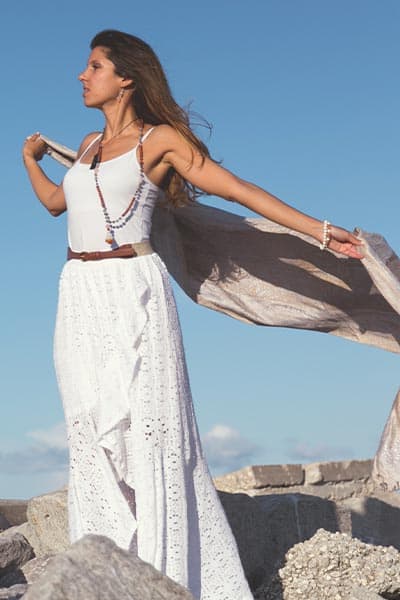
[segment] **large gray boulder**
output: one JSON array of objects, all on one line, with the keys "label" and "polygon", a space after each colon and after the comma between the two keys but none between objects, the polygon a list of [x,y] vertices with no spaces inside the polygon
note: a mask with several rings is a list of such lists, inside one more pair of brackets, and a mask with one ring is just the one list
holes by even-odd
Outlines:
[{"label": "large gray boulder", "polygon": [[360,596],[360,588],[366,590],[363,600],[376,595],[393,600],[400,600],[400,553],[392,547],[374,546],[340,533],[331,533],[321,529],[311,539],[296,545],[288,551],[283,565],[269,583],[261,587],[256,594],[257,600],[293,600],[316,599],[321,600],[352,599],[357,600]]},{"label": "large gray boulder", "polygon": [[75,543],[65,552],[52,558],[42,576],[30,586],[23,600],[195,600],[191,593],[131,553],[120,548],[108,538],[103,536],[87,535]]}]

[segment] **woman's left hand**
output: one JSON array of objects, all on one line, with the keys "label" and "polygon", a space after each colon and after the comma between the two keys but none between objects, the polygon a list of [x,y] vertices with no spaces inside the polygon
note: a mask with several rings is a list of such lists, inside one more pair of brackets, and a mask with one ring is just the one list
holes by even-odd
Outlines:
[{"label": "woman's left hand", "polygon": [[328,244],[328,248],[334,251],[352,258],[360,259],[364,258],[362,251],[362,241],[353,234],[342,228],[331,225],[330,228],[330,240]]}]

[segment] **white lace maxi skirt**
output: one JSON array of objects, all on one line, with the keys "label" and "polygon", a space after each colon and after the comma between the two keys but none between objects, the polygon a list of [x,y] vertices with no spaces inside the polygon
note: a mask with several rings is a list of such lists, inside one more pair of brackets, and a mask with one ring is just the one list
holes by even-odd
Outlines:
[{"label": "white lace maxi skirt", "polygon": [[203,600],[249,600],[253,598],[245,578],[234,539],[215,489],[203,455],[193,408],[184,357],[180,328],[168,273],[158,254],[132,258],[84,262],[72,259],[64,266],[61,276],[55,336],[55,365],[66,418],[70,455],[68,506],[71,543],[88,533],[106,535],[121,547],[130,550],[191,591],[196,598]]}]

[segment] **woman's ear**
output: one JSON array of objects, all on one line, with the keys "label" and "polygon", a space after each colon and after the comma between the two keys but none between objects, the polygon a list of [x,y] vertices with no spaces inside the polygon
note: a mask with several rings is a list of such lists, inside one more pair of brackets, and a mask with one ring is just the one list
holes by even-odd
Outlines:
[{"label": "woman's ear", "polygon": [[122,78],[122,80],[121,84],[124,89],[133,91],[136,89],[136,85],[134,83],[132,79],[126,78]]}]

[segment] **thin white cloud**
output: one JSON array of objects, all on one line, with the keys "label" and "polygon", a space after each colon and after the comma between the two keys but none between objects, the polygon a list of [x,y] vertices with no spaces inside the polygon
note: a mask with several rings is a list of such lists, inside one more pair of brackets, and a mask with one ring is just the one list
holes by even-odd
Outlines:
[{"label": "thin white cloud", "polygon": [[335,460],[344,460],[353,458],[354,454],[354,450],[348,446],[332,445],[321,443],[312,444],[295,439],[289,439],[287,442],[287,446],[286,453],[289,459],[301,462],[328,461]]},{"label": "thin white cloud", "polygon": [[260,448],[245,438],[235,429],[227,425],[221,424],[217,424],[208,432],[202,438],[203,448],[210,468],[215,472],[225,472],[231,470],[235,470],[247,465],[251,464],[254,456]]},{"label": "thin white cloud", "polygon": [[32,431],[26,435],[34,440],[34,444],[24,447],[19,450],[7,452],[0,452],[0,472],[13,475],[47,473],[51,473],[54,477],[65,480],[65,474],[68,467],[68,454],[65,424],[62,422],[54,425],[47,429]]},{"label": "thin white cloud", "polygon": [[66,469],[68,465],[68,452],[66,449],[52,448],[44,448],[36,446],[30,446],[17,451],[0,453],[0,472],[11,474],[16,474],[50,472],[58,471],[61,469]]},{"label": "thin white cloud", "polygon": [[66,428],[65,422],[59,422],[53,426],[48,429],[40,430],[35,430],[27,433],[27,437],[28,436],[38,442],[42,445],[53,448],[66,449],[68,446]]}]

